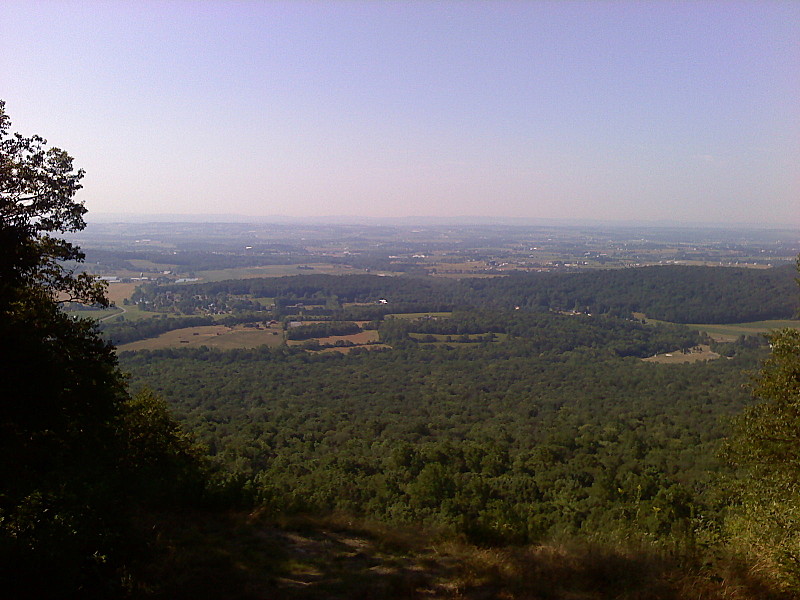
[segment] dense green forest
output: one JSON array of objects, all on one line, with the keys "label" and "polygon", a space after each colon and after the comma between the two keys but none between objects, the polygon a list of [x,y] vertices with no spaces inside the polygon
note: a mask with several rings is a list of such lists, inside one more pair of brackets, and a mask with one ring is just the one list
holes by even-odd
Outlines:
[{"label": "dense green forest", "polygon": [[[287,349],[263,349],[220,352],[203,349],[124,353],[121,366],[132,373],[132,385],[145,385],[163,395],[226,469],[253,479],[250,490],[258,499],[296,510],[346,510],[391,520],[420,521],[449,527],[477,542],[532,542],[559,531],[599,531],[642,515],[652,532],[691,527],[687,520],[699,516],[715,443],[726,429],[722,418],[738,413],[748,400],[742,367],[754,365],[754,355],[742,348],[735,360],[672,366],[643,363],[638,357],[698,344],[697,334],[679,327],[652,326],[611,318],[576,317],[516,311],[509,313],[463,313],[443,320],[390,320],[381,326],[381,338],[396,345],[392,351],[319,354]],[[425,345],[412,342],[407,332],[419,330],[457,334],[493,331],[510,334],[502,343]]]},{"label": "dense green forest", "polygon": [[467,283],[478,301],[494,304],[504,303],[530,307],[545,307],[553,309],[586,311],[595,314],[611,313],[626,316],[633,312],[643,312],[650,318],[681,323],[728,323],[759,320],[793,318],[797,313],[797,291],[794,279],[796,274],[791,265],[762,270],[737,268],[701,267],[667,265],[661,266],[567,274],[523,274],[492,280],[474,280]]},{"label": "dense green forest", "polygon": [[[390,349],[318,354],[291,347],[222,351],[198,348],[123,353],[120,365],[131,374],[131,385],[154,390],[165,397],[179,418],[208,450],[215,472],[229,479],[230,501],[267,507],[276,514],[351,514],[401,526],[424,525],[479,545],[539,544],[565,536],[618,543],[622,539],[645,539],[688,560],[718,560],[722,549],[754,539],[786,590],[794,585],[778,552],[786,552],[773,526],[766,537],[741,528],[759,513],[738,508],[747,494],[737,486],[737,460],[719,458],[722,441],[731,434],[735,417],[752,404],[748,372],[755,371],[768,349],[753,338],[714,347],[728,359],[672,365],[644,362],[642,358],[665,352],[685,353],[710,339],[680,325],[646,324],[630,317],[634,310],[674,319],[731,322],[745,318],[793,316],[796,303],[792,271],[663,267],[576,275],[516,276],[456,282],[431,279],[317,275],[206,284],[168,290],[174,298],[221,302],[238,297],[275,298],[274,317],[318,321],[286,330],[297,340],[357,330],[347,319],[367,319]],[[618,299],[598,305],[593,297]],[[400,319],[393,315],[427,311]]]}]

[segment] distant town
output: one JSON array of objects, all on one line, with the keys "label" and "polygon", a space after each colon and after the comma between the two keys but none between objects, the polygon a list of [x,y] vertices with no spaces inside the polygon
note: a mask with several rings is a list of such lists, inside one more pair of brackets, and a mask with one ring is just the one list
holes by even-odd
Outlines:
[{"label": "distant town", "polygon": [[593,226],[434,225],[406,226],[280,223],[156,223],[95,223],[73,238],[88,255],[83,267],[112,283],[181,283],[309,273],[370,273],[380,275],[412,274],[439,277],[488,277],[517,272],[564,272],[670,264],[766,268],[794,261],[800,250],[800,230],[761,229]]}]

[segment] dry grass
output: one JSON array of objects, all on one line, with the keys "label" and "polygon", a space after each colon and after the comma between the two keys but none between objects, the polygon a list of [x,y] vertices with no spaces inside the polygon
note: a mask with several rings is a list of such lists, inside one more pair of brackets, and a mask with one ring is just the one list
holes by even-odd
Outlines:
[{"label": "dry grass", "polygon": [[[153,350],[166,348],[206,346],[210,348],[227,349],[253,348],[265,345],[276,347],[284,343],[284,333],[280,325],[258,328],[241,326],[208,325],[178,329],[166,332],[156,337],[124,344],[118,347],[119,351]],[[350,347],[332,348],[324,349],[331,351],[348,352],[354,348],[381,349],[390,348],[384,344],[375,344],[380,340],[377,330],[366,330],[356,334],[341,336],[332,336],[321,338],[314,338],[322,345],[332,345],[341,339],[356,344]],[[289,340],[287,344],[295,346],[302,345],[312,340]]]},{"label": "dry grass", "polygon": [[113,282],[108,285],[107,292],[109,300],[116,304],[122,304],[123,301],[131,296],[139,284],[137,283],[131,283]]},{"label": "dry grass", "polygon": [[689,568],[650,545],[578,541],[519,547],[481,548],[417,527],[394,527],[345,515],[273,517],[259,513],[212,513],[175,515],[146,526],[158,532],[160,553],[145,575],[152,588],[145,598],[225,598],[291,600],[379,599],[486,600],[490,599],[527,600],[790,600],[756,578],[745,564],[730,562],[724,567]]},{"label": "dry grass", "polygon": [[157,337],[140,340],[118,346],[119,351],[144,350],[149,350],[176,347],[194,347],[205,346],[222,349],[253,348],[263,345],[278,346],[283,343],[283,330],[279,327],[274,327],[258,329],[239,326],[210,325],[178,329],[164,333]]},{"label": "dry grass", "polygon": [[158,550],[144,577],[150,586],[145,598],[332,600],[337,599],[532,600],[790,600],[754,577],[747,565],[730,561],[722,566],[691,568],[646,543],[593,543],[584,540],[522,547],[480,548],[419,527],[394,527],[341,514],[322,516],[274,516],[258,513],[203,513],[172,515],[143,525],[159,534]]},{"label": "dry grass", "polygon": [[377,330],[365,330],[355,334],[332,336],[316,338],[312,338],[312,340],[287,340],[287,344],[291,346],[299,346],[313,340],[317,341],[323,345],[330,345],[334,344],[338,341],[347,341],[357,345],[363,345],[379,341],[379,335]]}]

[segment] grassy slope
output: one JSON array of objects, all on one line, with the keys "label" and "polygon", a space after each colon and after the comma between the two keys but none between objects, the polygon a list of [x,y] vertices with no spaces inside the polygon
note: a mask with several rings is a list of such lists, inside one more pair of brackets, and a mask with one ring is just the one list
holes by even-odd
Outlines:
[{"label": "grassy slope", "polygon": [[[704,332],[713,337],[716,341],[725,342],[733,341],[741,335],[756,335],[784,328],[791,328],[800,329],[800,320],[764,320],[762,321],[722,324],[686,324],[686,327]],[[669,323],[667,322],[648,318],[642,313],[633,313],[635,318],[642,319],[650,323]]]},{"label": "grassy slope", "polygon": [[747,336],[760,334],[784,328],[793,328],[800,329],[800,321],[796,320],[769,320],[763,321],[719,325],[721,324],[689,324],[688,327],[700,330],[705,332],[718,341],[734,341],[738,336],[743,335]]},{"label": "grassy slope", "polygon": [[139,350],[149,350],[173,347],[192,347],[205,346],[222,349],[253,348],[263,345],[278,346],[283,343],[283,331],[278,327],[273,327],[269,329],[257,329],[240,326],[208,325],[172,330],[153,338],[149,338],[120,345],[118,351]]}]

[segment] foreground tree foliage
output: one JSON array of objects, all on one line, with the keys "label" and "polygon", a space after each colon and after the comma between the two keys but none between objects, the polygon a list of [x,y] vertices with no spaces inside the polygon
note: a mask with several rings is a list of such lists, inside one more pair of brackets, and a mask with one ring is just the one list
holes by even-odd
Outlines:
[{"label": "foreground tree foliage", "polygon": [[129,515],[149,502],[178,502],[180,486],[192,484],[194,493],[203,484],[195,454],[160,401],[146,394],[130,399],[112,347],[101,339],[91,321],[72,318],[60,310],[61,301],[107,305],[103,286],[87,274],[76,275],[63,261],[81,261],[81,250],[54,235],[83,229],[85,208],[74,200],[84,173],[73,168],[71,156],[56,148],[47,148],[45,139],[9,133],[10,122],[0,101],[0,247],[3,253],[0,269],[0,376],[3,386],[0,419],[0,570],[4,597],[92,597],[122,593],[124,579],[131,580],[127,564],[133,553]]},{"label": "foreground tree foliage", "polygon": [[760,402],[746,410],[738,420],[735,434],[727,443],[725,453],[728,459],[741,470],[741,476],[734,488],[737,500],[728,519],[727,526],[731,541],[753,557],[761,569],[795,592],[800,592],[800,331],[787,329],[770,336],[772,354],[755,380],[754,394]]}]

